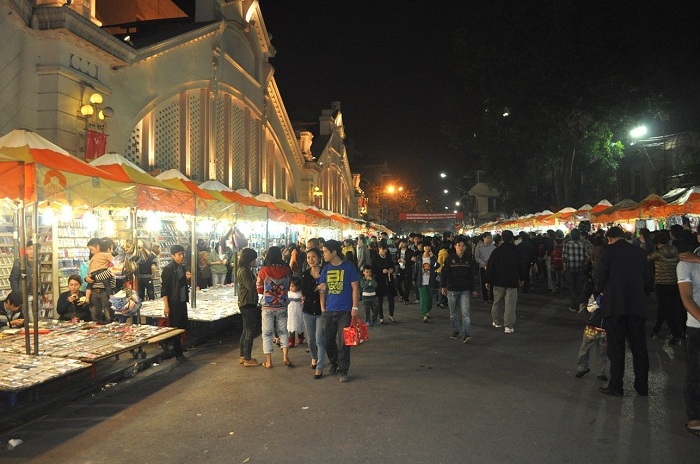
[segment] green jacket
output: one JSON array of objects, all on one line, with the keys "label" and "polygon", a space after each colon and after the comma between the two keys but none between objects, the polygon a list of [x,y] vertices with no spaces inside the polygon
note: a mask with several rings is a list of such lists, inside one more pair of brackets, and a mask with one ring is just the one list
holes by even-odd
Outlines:
[{"label": "green jacket", "polygon": [[237,272],[236,279],[238,294],[238,304],[239,308],[248,305],[256,305],[258,301],[258,297],[256,287],[256,280],[249,268],[245,267],[240,267]]}]

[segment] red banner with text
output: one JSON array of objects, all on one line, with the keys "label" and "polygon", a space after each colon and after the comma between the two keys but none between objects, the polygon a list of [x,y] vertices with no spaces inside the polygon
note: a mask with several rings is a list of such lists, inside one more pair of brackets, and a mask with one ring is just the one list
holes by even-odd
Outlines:
[{"label": "red banner with text", "polygon": [[456,213],[399,213],[399,220],[431,221],[442,220],[454,220],[461,221],[464,216],[464,212],[458,212]]}]

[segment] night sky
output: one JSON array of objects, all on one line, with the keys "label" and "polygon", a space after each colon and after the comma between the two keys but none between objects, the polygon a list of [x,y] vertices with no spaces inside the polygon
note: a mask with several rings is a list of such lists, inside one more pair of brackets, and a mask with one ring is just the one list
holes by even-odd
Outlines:
[{"label": "night sky", "polygon": [[[368,1],[316,1],[260,0],[263,16],[278,54],[271,61],[275,69],[275,76],[291,120],[317,121],[321,110],[329,108],[332,101],[341,101],[346,132],[351,144],[368,159],[389,161],[398,180],[421,187],[424,192],[439,187],[438,173],[456,165],[470,165],[470,152],[450,151],[441,130],[442,123],[448,118],[446,102],[453,96],[450,87],[454,82],[452,64],[452,31],[463,25],[470,33],[509,34],[508,24],[522,20],[510,7],[511,3],[495,0],[486,3],[468,0],[420,2],[378,0]],[[650,52],[668,54],[669,88],[660,90],[676,101],[678,110],[667,129],[674,131],[700,128],[697,76],[700,54],[698,26],[700,22],[696,0],[657,1],[651,0],[588,0],[588,8],[611,18],[610,23],[640,41],[639,61]],[[576,32],[586,38],[587,18],[581,18],[581,27]],[[543,5],[565,0],[537,0]],[[494,4],[499,4],[498,15],[490,14]],[[610,52],[620,52],[617,44],[610,44]],[[596,59],[588,55],[582,50],[582,59]]]},{"label": "night sky", "polygon": [[260,5],[277,54],[271,61],[275,69],[275,76],[288,112],[293,120],[318,121],[321,109],[330,108],[331,101],[341,101],[346,135],[367,160],[389,161],[397,179],[418,182],[428,167],[435,173],[450,166],[440,127],[445,117],[445,100],[448,96],[446,60],[451,47],[450,30],[454,21],[458,21],[466,9],[464,2],[330,1],[295,1],[261,0]]}]

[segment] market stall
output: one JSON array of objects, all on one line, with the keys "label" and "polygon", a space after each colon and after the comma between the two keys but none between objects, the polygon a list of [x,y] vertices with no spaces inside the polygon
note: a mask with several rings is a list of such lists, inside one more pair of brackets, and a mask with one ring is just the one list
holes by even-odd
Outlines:
[{"label": "market stall", "polygon": [[[129,197],[133,195],[133,186],[120,182],[111,175],[80,160],[35,133],[24,130],[15,130],[0,138],[0,196],[15,205],[15,246],[12,254],[22,257],[27,240],[30,236],[34,244],[36,258],[33,262],[33,287],[24,292],[25,300],[23,307],[26,321],[33,320],[36,328],[40,314],[38,308],[52,309],[59,291],[56,285],[59,265],[57,247],[57,232],[51,221],[56,216],[55,211],[69,211],[77,205],[99,205],[109,203],[116,206],[129,205]],[[35,330],[34,349],[38,350],[38,334]],[[47,214],[40,220],[40,212],[43,208]],[[30,352],[28,331],[26,352]]]}]

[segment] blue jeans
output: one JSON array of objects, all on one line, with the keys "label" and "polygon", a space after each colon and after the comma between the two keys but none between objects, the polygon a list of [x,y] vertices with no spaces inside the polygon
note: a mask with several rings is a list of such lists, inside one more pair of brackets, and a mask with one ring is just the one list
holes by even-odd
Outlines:
[{"label": "blue jeans", "polygon": [[287,308],[282,309],[262,309],[262,328],[263,350],[264,354],[271,354],[273,351],[273,340],[275,328],[280,339],[281,347],[288,347],[287,316]]},{"label": "blue jeans", "polygon": [[325,333],[322,319],[322,315],[313,315],[304,313],[303,316],[304,323],[307,340],[312,359],[317,361],[316,365],[318,370],[322,370],[325,366],[326,355],[325,342]]},{"label": "blue jeans", "polygon": [[[447,290],[447,299],[450,315],[450,319],[453,332],[460,332],[460,328],[463,337],[470,336],[471,330],[470,307],[470,290],[460,291],[455,291]],[[457,305],[459,305],[459,313],[458,310]]]},{"label": "blue jeans", "polygon": [[351,311],[325,311],[322,316],[325,333],[327,359],[332,366],[337,366],[339,372],[346,372],[350,366],[350,347],[344,344],[343,328],[348,327],[351,321]]}]

